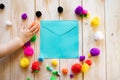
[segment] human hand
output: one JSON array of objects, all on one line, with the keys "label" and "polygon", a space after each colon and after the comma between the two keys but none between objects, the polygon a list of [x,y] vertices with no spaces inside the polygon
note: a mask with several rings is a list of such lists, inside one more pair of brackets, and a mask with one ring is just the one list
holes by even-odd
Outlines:
[{"label": "human hand", "polygon": [[38,22],[33,22],[30,26],[26,27],[21,26],[20,32],[18,36],[22,41],[23,43],[24,44],[32,38],[35,34],[39,32],[40,28],[40,26]]}]

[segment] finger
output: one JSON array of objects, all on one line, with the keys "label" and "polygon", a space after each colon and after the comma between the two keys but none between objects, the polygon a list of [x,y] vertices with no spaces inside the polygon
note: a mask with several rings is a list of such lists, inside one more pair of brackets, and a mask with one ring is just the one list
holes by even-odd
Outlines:
[{"label": "finger", "polygon": [[21,23],[22,29],[26,29],[27,24],[24,22]]},{"label": "finger", "polygon": [[40,27],[35,33],[36,34],[40,31]]},{"label": "finger", "polygon": [[30,31],[32,31],[32,32],[37,28],[39,27],[39,24],[37,24],[31,28]]},{"label": "finger", "polygon": [[32,36],[35,35],[31,32],[30,31],[29,36]]},{"label": "finger", "polygon": [[23,30],[24,28],[23,23],[21,23],[20,30]]},{"label": "finger", "polygon": [[30,29],[32,27],[33,27],[31,23],[27,28]]},{"label": "finger", "polygon": [[29,29],[33,27],[35,24],[35,22],[34,22],[28,26]]},{"label": "finger", "polygon": [[39,32],[39,28],[38,28],[34,30],[33,33],[34,34],[35,34]]}]

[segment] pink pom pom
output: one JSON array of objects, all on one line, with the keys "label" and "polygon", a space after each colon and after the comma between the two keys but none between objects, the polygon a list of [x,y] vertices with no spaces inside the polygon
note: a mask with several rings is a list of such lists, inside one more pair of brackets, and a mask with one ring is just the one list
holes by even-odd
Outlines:
[{"label": "pink pom pom", "polygon": [[24,50],[24,54],[27,56],[32,56],[34,52],[33,48],[29,46],[30,47],[26,47]]},{"label": "pink pom pom", "polygon": [[82,14],[85,15],[89,12],[87,10],[83,10]]}]

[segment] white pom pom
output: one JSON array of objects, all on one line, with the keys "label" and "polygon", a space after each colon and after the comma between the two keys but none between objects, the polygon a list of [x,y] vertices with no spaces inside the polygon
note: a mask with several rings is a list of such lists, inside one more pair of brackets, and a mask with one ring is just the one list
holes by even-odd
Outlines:
[{"label": "white pom pom", "polygon": [[56,74],[59,76],[61,76],[61,73]]},{"label": "white pom pom", "polygon": [[104,37],[103,33],[101,31],[97,31],[94,36],[95,40],[102,40]]},{"label": "white pom pom", "polygon": [[7,21],[5,22],[6,26],[12,26],[12,22],[11,21]]}]

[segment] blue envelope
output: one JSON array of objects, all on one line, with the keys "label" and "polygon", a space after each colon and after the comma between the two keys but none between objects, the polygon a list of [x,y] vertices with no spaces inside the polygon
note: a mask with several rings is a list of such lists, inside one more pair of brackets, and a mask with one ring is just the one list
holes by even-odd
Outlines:
[{"label": "blue envelope", "polygon": [[47,20],[43,21],[45,20],[41,21],[40,22],[41,27],[40,30],[40,55],[45,58],[78,58],[79,54],[78,56],[79,50],[78,52],[79,48],[78,46],[79,44],[79,36],[78,25],[78,21],[76,20],[56,20],[50,21],[52,20],[48,21],[50,20],[46,21]]}]

